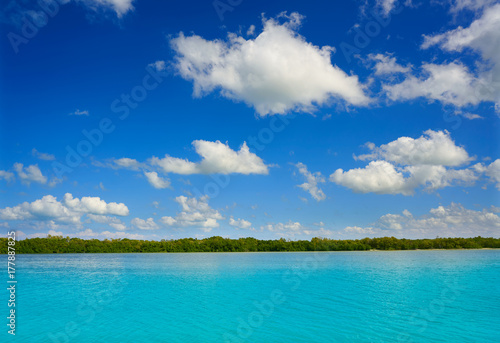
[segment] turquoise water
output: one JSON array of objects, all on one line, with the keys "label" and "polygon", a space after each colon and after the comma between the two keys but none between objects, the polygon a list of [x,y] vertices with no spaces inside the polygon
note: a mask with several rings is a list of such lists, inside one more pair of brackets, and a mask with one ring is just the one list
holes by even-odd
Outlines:
[{"label": "turquoise water", "polygon": [[[335,252],[329,253],[253,253],[121,254],[17,255],[17,327],[15,338],[7,334],[6,324],[0,336],[2,341],[25,342],[329,342],[499,342],[500,332],[500,250],[473,250],[464,251]],[[0,294],[7,303],[8,295],[5,290]]]}]

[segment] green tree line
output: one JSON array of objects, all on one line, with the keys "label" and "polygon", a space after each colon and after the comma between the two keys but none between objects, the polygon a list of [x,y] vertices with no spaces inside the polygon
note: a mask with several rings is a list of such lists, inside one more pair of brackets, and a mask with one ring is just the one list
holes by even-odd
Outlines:
[{"label": "green tree line", "polygon": [[[338,240],[323,238],[314,238],[310,240],[300,240],[294,241],[282,239],[272,240],[260,240],[253,238],[230,239],[217,236],[204,239],[186,238],[182,239],[154,241],[122,239],[103,240],[74,238],[50,235],[46,238],[34,238],[17,241],[15,247],[17,254],[83,253],[112,253],[165,252],[269,252],[292,251],[362,251],[375,249],[380,250],[450,249],[465,249],[500,248],[500,238],[484,238],[479,236],[474,238],[446,238],[424,239],[398,239],[394,237],[368,238],[353,240]],[[0,254],[7,254],[7,238],[0,238]]]}]

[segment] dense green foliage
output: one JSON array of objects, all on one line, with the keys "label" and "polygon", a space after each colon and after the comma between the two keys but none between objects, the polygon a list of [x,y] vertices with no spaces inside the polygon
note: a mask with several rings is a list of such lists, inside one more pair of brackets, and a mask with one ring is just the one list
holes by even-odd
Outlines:
[{"label": "dense green foliage", "polygon": [[[336,240],[321,238],[314,238],[310,240],[291,241],[283,239],[275,240],[260,240],[253,238],[227,239],[217,236],[201,240],[189,238],[174,240],[149,241],[122,239],[102,240],[92,239],[88,240],[57,236],[49,236],[45,238],[34,238],[17,241],[15,245],[16,253],[110,253],[143,252],[266,252],[289,251],[358,251],[375,249],[380,250],[446,249],[461,249],[500,248],[500,239],[479,237],[471,238],[446,238],[424,239],[398,239],[394,237],[372,238],[366,238],[358,240]],[[0,254],[7,254],[7,238],[0,238]]]}]

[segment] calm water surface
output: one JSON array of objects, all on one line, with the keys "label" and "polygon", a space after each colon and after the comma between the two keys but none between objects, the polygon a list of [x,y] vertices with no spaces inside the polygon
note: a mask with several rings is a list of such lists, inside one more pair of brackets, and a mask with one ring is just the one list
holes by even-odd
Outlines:
[{"label": "calm water surface", "polygon": [[[336,252],[328,253],[261,253],[111,254],[17,255],[17,333],[14,341],[7,333],[6,324],[0,336],[15,342],[252,342],[500,342],[500,250],[472,250],[465,251]],[[4,287],[3,298],[7,300],[8,296]]]}]

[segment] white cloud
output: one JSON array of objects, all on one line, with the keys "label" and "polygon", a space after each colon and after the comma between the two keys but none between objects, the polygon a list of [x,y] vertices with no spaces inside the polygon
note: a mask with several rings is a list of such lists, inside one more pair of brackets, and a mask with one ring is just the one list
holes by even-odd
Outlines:
[{"label": "white cloud", "polygon": [[[100,220],[103,221],[105,217],[91,216],[94,215],[128,215],[128,208],[122,203],[107,203],[99,198],[95,197],[82,197],[81,200],[77,198],[73,198],[70,193],[66,193],[62,202],[57,201],[57,198],[51,195],[47,195],[30,203],[26,202],[13,207],[8,207],[0,209],[0,219],[4,220],[45,222],[49,227],[57,227],[57,223],[75,225],[81,227],[81,216],[88,215],[90,219],[96,221]],[[117,224],[121,222],[114,220],[109,219],[108,222]]]},{"label": "white cloud", "polygon": [[[47,21],[47,13],[40,7],[45,4],[52,9],[58,8],[58,5],[64,5],[71,2],[81,5],[87,9],[95,12],[107,14],[106,11],[111,11],[116,14],[119,19],[128,12],[133,10],[134,8],[132,4],[134,0],[53,0],[32,1],[6,0],[2,2],[4,4],[2,10],[1,20],[10,24],[19,26],[23,25],[25,17],[30,19],[37,27],[41,27],[45,25]],[[56,10],[52,15],[58,12]]]},{"label": "white cloud", "polygon": [[382,87],[387,94],[388,98],[394,101],[399,100],[410,100],[422,97],[426,98],[432,101],[436,100],[441,102],[459,107],[470,105],[477,105],[481,100],[476,96],[475,91],[480,85],[480,81],[469,70],[466,66],[457,61],[446,64],[423,63],[422,68],[422,74],[419,78],[413,75],[407,75],[406,79],[400,83],[392,84],[385,83]]},{"label": "white cloud", "polygon": [[431,191],[458,184],[465,185],[473,185],[478,178],[478,176],[474,171],[474,169],[463,169],[459,170],[451,169],[447,169],[443,166],[423,165],[419,165],[415,166],[407,166],[404,170],[410,173],[411,176],[407,179],[407,187],[411,188],[415,188],[421,185],[425,186],[427,191]]},{"label": "white cloud", "polygon": [[89,111],[85,110],[81,111],[78,109],[76,110],[73,112],[68,114],[70,115],[81,116],[89,116]]},{"label": "white cloud", "polygon": [[365,144],[372,152],[372,154],[357,156],[357,159],[363,160],[377,158],[382,158],[389,161],[404,165],[417,165],[421,164],[426,165],[458,166],[466,163],[472,160],[464,148],[457,146],[450,136],[448,131],[440,131],[426,130],[423,135],[416,139],[409,137],[401,137],[394,141],[377,147],[373,144]]},{"label": "white cloud", "polygon": [[203,196],[199,198],[189,198],[184,196],[180,196],[174,199],[181,207],[182,211],[177,213],[176,217],[165,216],[160,219],[161,223],[167,226],[190,227],[196,227],[206,232],[210,232],[212,228],[219,227],[218,220],[223,220],[224,218],[218,211],[211,208],[208,203],[208,196]]},{"label": "white cloud", "polygon": [[255,29],[256,29],[255,25],[250,25],[250,26],[246,33],[248,37],[249,36],[253,36],[255,33]]},{"label": "white cloud", "polygon": [[164,179],[158,176],[157,172],[146,172],[144,173],[148,181],[153,187],[158,189],[162,189],[170,187],[170,182],[168,179]]},{"label": "white cloud", "polygon": [[360,235],[372,235],[377,234],[380,230],[375,229],[371,227],[364,228],[357,226],[349,226],[343,229],[347,233],[354,233]]},{"label": "white cloud", "polygon": [[134,10],[133,1],[135,0],[75,0],[81,2],[91,9],[97,11],[103,9],[111,10],[115,12],[118,18],[120,18],[128,12]]},{"label": "white cloud", "polygon": [[445,237],[475,237],[479,235],[486,237],[499,237],[500,233],[500,217],[495,212],[494,208],[477,211],[464,208],[461,204],[451,203],[448,207],[440,206],[432,209],[426,214],[415,218],[408,210],[404,210],[401,214],[387,214],[380,217],[372,226],[368,227],[349,226],[343,230],[345,233],[353,235],[357,238],[369,236],[373,237],[390,236],[409,238],[435,238],[436,236]]},{"label": "white cloud", "polygon": [[489,165],[487,169],[485,174],[493,181],[497,183],[496,186],[497,189],[500,190],[500,159],[497,159]]},{"label": "white cloud", "polygon": [[155,62],[148,65],[149,66],[157,70],[158,71],[164,71],[166,69],[166,65],[165,61],[161,60],[157,60],[159,61],[155,61]]},{"label": "white cloud", "polygon": [[154,218],[149,218],[145,220],[139,218],[135,218],[131,220],[131,224],[139,229],[144,230],[156,230],[160,228],[158,224],[154,222]]},{"label": "white cloud", "polygon": [[52,195],[47,195],[31,203],[25,202],[17,206],[0,209],[0,218],[4,220],[33,220],[42,221],[53,220],[64,223],[79,223],[80,221],[81,214],[76,213],[65,206]]},{"label": "white cloud", "polygon": [[500,217],[494,213],[495,208],[477,211],[464,208],[461,204],[451,203],[448,207],[441,206],[431,209],[428,213],[418,217],[414,217],[408,210],[404,210],[402,214],[385,214],[369,227],[349,226],[343,230],[345,233],[353,235],[358,238],[369,236],[373,237],[390,236],[409,238],[435,238],[436,236],[445,237],[474,237],[478,236],[489,237],[499,237],[500,233]]},{"label": "white cloud", "polygon": [[426,130],[422,136],[416,139],[408,137],[401,137],[396,140],[378,147],[371,143],[364,144],[373,152],[365,155],[353,156],[357,160],[373,160],[366,167],[353,169],[346,171],[338,168],[330,177],[330,181],[349,188],[358,193],[397,194],[412,195],[417,187],[423,186],[428,191],[433,191],[438,189],[455,185],[472,185],[478,180],[480,171],[479,165],[463,169],[455,169],[446,167],[456,167],[468,163],[472,160],[465,149],[456,145],[447,131],[438,131]]},{"label": "white cloud", "polygon": [[55,177],[53,177],[48,184],[49,187],[54,187],[58,184],[59,184],[63,182],[63,179]]},{"label": "white cloud", "polygon": [[307,170],[307,166],[300,162],[295,165],[298,169],[300,174],[306,178],[306,182],[297,186],[304,190],[310,193],[310,194],[315,200],[320,201],[326,199],[326,196],[322,190],[318,187],[318,183],[325,183],[325,179],[320,172],[312,173]]},{"label": "white cloud", "polygon": [[303,230],[303,232],[304,234],[316,237],[323,237],[323,238],[327,237],[331,237],[337,233],[331,230],[327,230],[323,228],[319,228],[321,229],[313,230]]},{"label": "white cloud", "polygon": [[486,166],[481,163],[479,163],[473,166],[473,167],[476,171],[480,173],[484,173],[488,178],[489,176],[490,181],[496,183],[496,187],[499,191],[500,189],[500,159],[496,159],[498,160],[493,161],[490,165]]},{"label": "white cloud", "polygon": [[261,226],[261,230],[267,230],[274,233],[279,236],[286,237],[293,237],[296,235],[301,235],[306,228],[299,222],[294,222],[290,220],[286,223],[272,223]]},{"label": "white cloud", "polygon": [[407,210],[405,215],[389,214],[382,216],[376,224],[384,229],[404,231],[405,235],[421,237],[433,238],[437,235],[444,237],[471,237],[480,235],[489,236],[498,236],[500,233],[500,217],[486,208],[481,211],[477,211],[464,208],[461,204],[451,203],[448,207],[439,206],[430,210],[428,214],[415,218]]},{"label": "white cloud", "polygon": [[345,171],[338,169],[330,175],[330,181],[351,189],[357,193],[367,193],[372,192],[378,194],[399,194],[410,195],[414,192],[407,187],[406,181],[403,174],[397,170],[391,163],[380,160],[369,162],[369,165],[364,168],[358,168]]},{"label": "white cloud", "polygon": [[103,163],[98,161],[93,161],[92,164],[98,167],[110,168],[115,169],[126,169],[134,171],[137,171],[146,166],[134,159],[128,158],[120,158],[118,159],[111,159],[107,160]]},{"label": "white cloud", "polygon": [[126,225],[118,218],[109,216],[101,215],[87,214],[87,217],[91,220],[98,223],[105,224],[106,224],[117,230],[121,230],[122,231],[127,229]]},{"label": "white cloud", "polygon": [[297,232],[303,228],[303,226],[298,222],[293,222],[290,220],[289,222],[285,223],[268,224],[264,226],[260,227],[262,228],[272,232],[281,232],[289,230]]},{"label": "white cloud", "polygon": [[118,167],[120,168],[124,168],[134,170],[138,170],[141,166],[142,165],[135,160],[136,159],[125,158],[121,158],[119,159],[113,160],[114,164]]},{"label": "white cloud", "polygon": [[25,167],[20,163],[14,163],[14,169],[22,183],[28,185],[32,182],[43,184],[47,184],[47,177],[42,174],[37,164],[28,166],[29,167]]},{"label": "white cloud", "polygon": [[136,234],[124,232],[109,232],[111,231],[96,232],[90,229],[87,229],[83,231],[78,232],[73,236],[85,239],[123,239],[125,238],[135,240],[143,240],[147,238],[147,237],[141,234]]},{"label": "white cloud", "polygon": [[0,170],[0,179],[3,179],[9,182],[14,180],[15,177],[13,173],[8,171]]},{"label": "white cloud", "polygon": [[252,223],[246,220],[242,219],[237,219],[235,220],[232,216],[229,220],[229,225],[242,229],[247,229],[251,228]]},{"label": "white cloud", "polygon": [[489,6],[493,4],[497,3],[498,0],[455,0],[451,2],[453,3],[451,8],[452,12],[457,12],[463,10],[471,10],[476,11]]},{"label": "white cloud", "polygon": [[[216,40],[210,41],[196,35],[187,37],[181,32],[177,38],[171,40],[171,44],[177,55],[175,66],[182,77],[194,83],[194,95],[198,97],[218,89],[223,96],[239,101],[243,101],[254,108],[262,116],[269,114],[282,114],[292,111],[312,112],[317,107],[339,99],[349,104],[362,106],[371,102],[364,92],[364,87],[359,81],[357,76],[351,76],[331,63],[331,53],[335,49],[327,45],[321,48],[310,43],[297,33],[303,17],[296,12],[289,15],[282,13],[277,19],[263,19],[263,31],[254,39],[246,39],[235,34],[228,34],[228,41]],[[278,20],[284,18],[286,23],[280,24]]]},{"label": "white cloud", "polygon": [[166,188],[170,186],[170,181],[159,176],[157,172],[151,169],[155,169],[165,174],[172,173],[184,175],[199,174],[228,174],[235,173],[247,175],[250,174],[268,174],[268,167],[260,157],[250,151],[245,141],[241,146],[239,150],[233,150],[228,145],[218,141],[213,142],[201,140],[194,140],[192,144],[197,154],[201,157],[201,161],[197,162],[193,162],[188,160],[167,155],[164,158],[152,157],[145,163],[141,163],[134,159],[129,158],[111,159],[104,162],[93,161],[93,166],[116,169],[122,168],[137,171],[142,170],[149,183],[156,188]]},{"label": "white cloud", "polygon": [[[491,101],[496,103],[497,111],[500,111],[500,19],[500,4],[496,4],[487,8],[482,12],[481,16],[472,22],[468,27],[464,28],[460,26],[444,33],[431,36],[424,36],[423,49],[427,49],[432,46],[436,45],[446,51],[463,53],[463,50],[469,49],[481,55],[483,61],[477,61],[480,72],[476,79],[472,79],[472,75],[462,74],[466,79],[461,82],[465,91],[466,87],[471,92],[463,101],[457,100],[457,104],[466,103],[476,104],[482,101]],[[474,9],[473,3],[469,1],[457,1],[457,8],[465,8]],[[476,9],[489,5],[490,1],[475,1]],[[458,96],[467,96],[461,92],[457,93]],[[449,81],[458,82],[457,78]],[[465,87],[466,82],[469,86]]]},{"label": "white cloud", "polygon": [[108,203],[98,197],[82,197],[81,199],[75,198],[70,193],[66,193],[63,200],[64,206],[76,212],[87,213],[102,215],[108,215],[129,216],[129,209],[125,204],[112,202]]},{"label": "white cloud", "polygon": [[382,10],[385,15],[388,15],[395,7],[398,2],[398,0],[377,0],[377,4]]},{"label": "white cloud", "polygon": [[248,175],[249,174],[268,174],[268,166],[265,165],[262,159],[255,154],[251,152],[245,142],[244,142],[239,151],[232,150],[228,145],[219,141],[213,142],[201,140],[197,140],[192,143],[195,149],[196,153],[202,157],[201,161],[196,163],[183,159],[172,157],[167,155],[163,158],[152,157],[149,161],[150,165],[160,167],[163,172],[187,175],[194,174],[211,174],[220,173],[224,174],[237,173]]},{"label": "white cloud", "polygon": [[177,223],[176,219],[170,216],[165,216],[160,219],[160,221],[161,223],[167,226],[172,226],[176,224]]},{"label": "white cloud", "polygon": [[374,67],[375,75],[385,75],[399,73],[406,73],[411,71],[411,65],[403,66],[397,63],[395,58],[390,55],[386,54],[387,55],[379,54],[369,54],[368,57],[371,61],[375,61],[376,63]]},{"label": "white cloud", "polygon": [[461,113],[463,112],[460,112],[456,114],[458,114],[466,118],[467,119],[471,120],[480,119],[484,119],[484,117],[480,116],[480,115],[467,112]]},{"label": "white cloud", "polygon": [[55,160],[55,156],[51,154],[46,153],[42,153],[37,150],[38,149],[33,148],[32,151],[32,155],[41,160],[51,161]]}]

